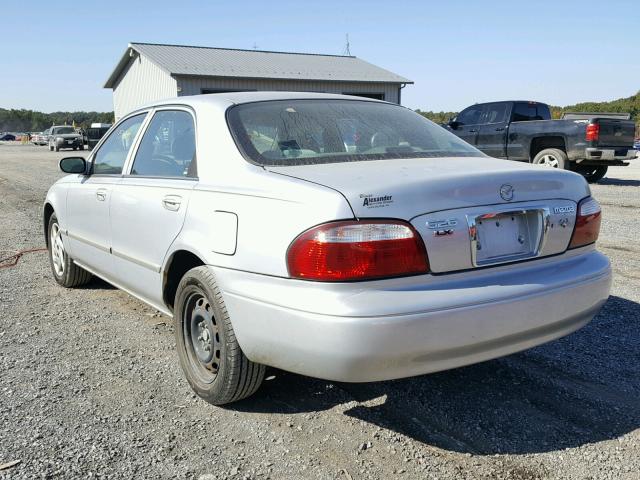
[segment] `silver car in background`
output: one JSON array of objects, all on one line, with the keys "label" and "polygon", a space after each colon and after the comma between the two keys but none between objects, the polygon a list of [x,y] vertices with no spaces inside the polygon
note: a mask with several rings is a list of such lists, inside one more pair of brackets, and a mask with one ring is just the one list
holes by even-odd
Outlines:
[{"label": "silver car in background", "polygon": [[574,173],[490,158],[450,133],[408,109],[392,104],[348,96],[300,93],[251,92],[182,97],[138,109],[117,122],[86,159],[72,156],[61,161],[61,169],[70,174],[52,185],[44,205],[44,225],[54,279],[64,287],[79,287],[95,274],[174,318],[178,356],[187,379],[197,395],[216,405],[243,399],[258,390],[267,365],[319,378],[350,382],[367,382],[413,376],[462,366],[506,355],[567,335],[589,322],[608,298],[612,274],[608,259],[595,249],[602,213],[584,178]]},{"label": "silver car in background", "polygon": [[65,125],[66,126],[55,126],[51,127],[48,137],[48,146],[51,151],[55,150],[57,152],[62,149],[84,150],[84,143],[82,134],[78,133],[74,127]]}]

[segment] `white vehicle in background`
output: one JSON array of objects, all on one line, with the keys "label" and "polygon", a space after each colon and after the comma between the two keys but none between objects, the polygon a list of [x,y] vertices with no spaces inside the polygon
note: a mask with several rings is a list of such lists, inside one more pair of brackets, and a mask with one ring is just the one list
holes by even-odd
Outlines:
[{"label": "white vehicle in background", "polygon": [[32,136],[32,142],[36,145],[42,146],[48,144],[49,137],[51,130],[51,128],[50,128]]},{"label": "white vehicle in background", "polygon": [[401,106],[347,96],[303,93],[247,92],[176,98],[138,109],[116,123],[88,156],[63,158],[60,169],[70,174],[51,186],[44,205],[44,225],[54,279],[64,287],[80,287],[93,273],[174,318],[178,355],[187,380],[198,395],[216,405],[246,398],[259,388],[267,365],[331,381],[360,382],[393,379],[449,369],[514,353],[566,335],[587,324],[607,300],[612,276],[608,259],[595,248],[602,213],[585,180],[575,173],[490,158],[442,128]]}]

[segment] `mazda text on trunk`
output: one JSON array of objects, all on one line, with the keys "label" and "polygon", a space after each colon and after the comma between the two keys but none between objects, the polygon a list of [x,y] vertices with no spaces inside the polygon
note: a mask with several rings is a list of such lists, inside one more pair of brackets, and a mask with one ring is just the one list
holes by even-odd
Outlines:
[{"label": "mazda text on trunk", "polygon": [[136,110],[118,121],[87,157],[62,158],[60,168],[69,174],[50,187],[44,206],[44,224],[53,277],[63,287],[80,287],[96,275],[173,318],[179,362],[192,389],[209,403],[224,404],[246,398],[258,389],[269,366],[330,381],[367,382],[421,375],[496,358],[565,336],[590,322],[608,297],[612,275],[608,259],[595,249],[602,213],[584,178],[576,173],[490,158],[446,130],[404,107],[379,101],[338,95],[276,92],[244,92],[177,98]]}]

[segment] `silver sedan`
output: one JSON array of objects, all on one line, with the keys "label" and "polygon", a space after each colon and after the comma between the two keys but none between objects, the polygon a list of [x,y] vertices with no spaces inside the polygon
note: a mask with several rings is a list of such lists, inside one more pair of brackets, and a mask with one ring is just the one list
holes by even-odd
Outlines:
[{"label": "silver sedan", "polygon": [[449,369],[513,353],[567,335],[589,322],[608,297],[612,275],[608,259],[595,249],[602,214],[584,179],[575,173],[490,158],[438,126],[402,106],[354,97],[320,94],[252,92],[182,97],[141,108],[120,119],[87,157],[66,157],[59,165],[68,175],[52,185],[44,205],[44,225],[54,279],[64,287],[79,287],[96,275],[174,318],[178,356],[188,382],[199,396],[216,405],[243,399],[257,390],[269,366],[329,380],[360,382],[400,378]]}]

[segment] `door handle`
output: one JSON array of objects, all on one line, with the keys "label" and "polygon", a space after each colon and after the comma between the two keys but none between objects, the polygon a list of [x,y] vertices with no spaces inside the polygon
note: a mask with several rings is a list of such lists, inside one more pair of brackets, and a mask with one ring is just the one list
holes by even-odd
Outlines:
[{"label": "door handle", "polygon": [[107,197],[107,190],[105,189],[98,189],[96,192],[96,197],[98,201],[105,201]]},{"label": "door handle", "polygon": [[499,127],[495,128],[495,131],[503,131],[506,129],[503,127]]},{"label": "door handle", "polygon": [[475,129],[471,129],[467,131],[470,133],[475,133],[479,130]]},{"label": "door handle", "polygon": [[177,195],[168,195],[163,198],[162,203],[164,208],[170,211],[178,211],[180,207],[182,198]]}]

